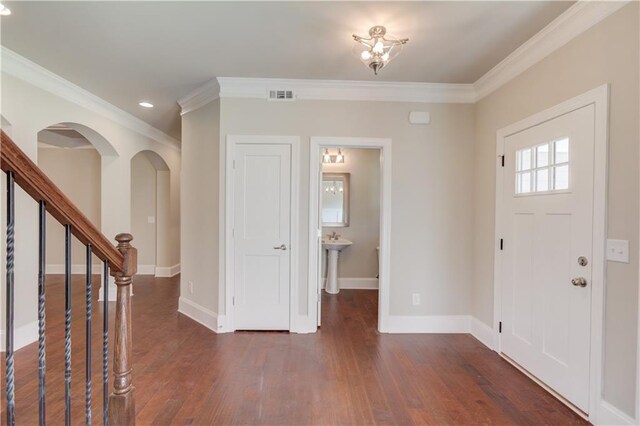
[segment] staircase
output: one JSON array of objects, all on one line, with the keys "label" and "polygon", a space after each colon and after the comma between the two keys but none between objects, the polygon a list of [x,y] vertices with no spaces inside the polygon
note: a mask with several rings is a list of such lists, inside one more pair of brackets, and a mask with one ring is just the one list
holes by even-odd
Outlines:
[{"label": "staircase", "polygon": [[4,408],[6,412],[6,425],[16,424],[15,395],[14,334],[15,286],[28,286],[37,284],[29,282],[15,282],[15,225],[16,221],[15,208],[15,191],[17,185],[33,198],[38,206],[38,301],[38,364],[39,424],[44,426],[46,417],[46,329],[45,304],[46,214],[52,215],[65,229],[65,355],[64,371],[65,377],[65,425],[71,425],[71,241],[75,236],[86,248],[86,308],[85,353],[86,358],[85,403],[84,417],[87,425],[92,424],[91,341],[92,307],[92,255],[96,256],[103,262],[102,287],[104,303],[108,305],[109,275],[114,276],[117,289],[115,325],[113,340],[113,388],[109,392],[109,308],[103,309],[103,375],[103,425],[135,425],[135,403],[132,373],[131,292],[132,279],[137,269],[137,250],[130,244],[133,238],[130,234],[118,234],[115,238],[117,245],[113,245],[18,147],[4,131],[0,131],[0,167],[7,176],[6,201],[6,303],[5,310],[6,391]]}]

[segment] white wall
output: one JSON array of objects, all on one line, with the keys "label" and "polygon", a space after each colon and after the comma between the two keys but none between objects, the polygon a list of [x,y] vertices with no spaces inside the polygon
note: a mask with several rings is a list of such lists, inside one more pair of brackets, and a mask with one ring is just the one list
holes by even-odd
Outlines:
[{"label": "white wall", "polygon": [[606,289],[604,392],[605,399],[631,416],[634,416],[637,326],[638,316],[638,255],[639,179],[638,166],[639,144],[639,43],[638,2],[633,2],[564,46],[477,104],[475,173],[473,177],[475,238],[473,255],[474,269],[472,314],[487,324],[493,323],[493,264],[494,242],[496,130],[606,83],[610,84],[610,108],[608,238],[630,240],[631,262],[626,264],[608,262]]},{"label": "white wall", "polygon": [[[309,138],[314,136],[382,137],[393,140],[391,238],[391,290],[390,315],[465,315],[470,311],[471,271],[467,263],[472,254],[472,189],[474,146],[474,106],[462,104],[426,104],[420,103],[315,101],[271,102],[265,100],[225,98],[221,100],[221,142],[229,135],[297,135],[301,137],[300,190],[300,274],[298,278],[300,315],[307,315],[308,232]],[[415,110],[430,111],[432,120],[430,126],[413,126],[408,123],[408,113]],[[423,303],[419,306],[412,306],[411,293],[419,293]],[[224,301],[224,288],[220,287],[219,301]],[[225,312],[221,302],[218,312]],[[219,200],[224,200],[223,187]]]},{"label": "white wall", "polygon": [[[354,243],[340,253],[339,268],[339,278],[376,278],[378,271],[378,261],[376,248],[379,244],[380,208],[380,149],[360,149],[342,149],[345,159],[345,163],[335,163],[323,164],[323,172],[332,173],[350,173],[350,223],[348,227],[323,227],[323,235],[329,234],[334,231]],[[322,274],[326,274],[326,265],[323,265]],[[326,262],[326,250],[322,260]]]},{"label": "white wall", "polygon": [[[197,318],[201,313],[211,321],[213,313],[219,313],[218,308],[219,252],[219,166],[220,151],[219,146],[220,101],[216,100],[200,108],[184,115],[182,122],[182,195],[181,206],[182,210],[181,233],[182,240],[181,265],[181,301],[179,307],[180,311]],[[202,308],[199,312],[188,311],[194,304]],[[193,283],[193,293],[189,288],[189,282]]]},{"label": "white wall", "polygon": [[[37,135],[40,130],[57,123],[79,123],[91,129],[103,138],[104,144],[96,147],[101,153],[101,229],[107,237],[113,239],[118,232],[131,232],[131,205],[130,160],[138,151],[152,150],[164,159],[171,171],[171,236],[172,257],[177,264],[179,256],[180,149],[157,141],[111,119],[93,109],[68,100],[3,71],[0,75],[2,86],[1,101],[2,116],[11,124],[12,138],[23,151],[37,163]],[[30,334],[25,337],[26,342],[35,340],[33,325],[36,321],[37,287],[24,284],[37,282],[37,226],[37,204],[22,191],[18,191],[16,206],[16,233],[20,236],[16,245],[16,305],[15,326],[21,330],[29,330]],[[0,280],[5,281],[4,262],[1,262]],[[5,321],[2,314],[0,321]]]},{"label": "white wall", "polygon": [[[38,166],[95,225],[100,228],[101,220],[101,162],[99,153],[94,149],[38,148]],[[47,230],[46,261],[48,273],[61,273],[64,263],[64,250],[65,244],[64,227],[51,216],[47,214]],[[72,265],[78,265],[72,269],[77,273],[83,272],[86,264],[86,249],[84,245],[74,238],[72,242]],[[100,265],[100,260],[94,257],[92,265]],[[94,268],[97,274],[101,269]]]},{"label": "white wall", "polygon": [[132,158],[131,171],[131,206],[132,216],[131,220],[132,232],[136,239],[136,247],[138,250],[138,264],[146,269],[152,268],[155,273],[156,259],[156,223],[149,223],[148,218],[151,217],[156,221],[157,188],[156,169],[144,153],[140,153]]}]

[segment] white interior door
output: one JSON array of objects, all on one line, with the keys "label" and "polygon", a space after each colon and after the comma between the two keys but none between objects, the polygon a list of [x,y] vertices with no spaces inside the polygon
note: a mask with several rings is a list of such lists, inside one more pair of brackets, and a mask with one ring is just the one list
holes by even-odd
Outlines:
[{"label": "white interior door", "polygon": [[593,198],[594,180],[594,105],[589,105],[505,138],[505,166],[504,173],[502,227],[504,231],[502,258],[502,318],[501,351],[584,412],[588,414],[590,343]]},{"label": "white interior door", "polygon": [[234,299],[235,329],[248,330],[290,330],[290,262],[291,200],[291,145],[267,144],[237,144],[235,149],[234,210]]}]

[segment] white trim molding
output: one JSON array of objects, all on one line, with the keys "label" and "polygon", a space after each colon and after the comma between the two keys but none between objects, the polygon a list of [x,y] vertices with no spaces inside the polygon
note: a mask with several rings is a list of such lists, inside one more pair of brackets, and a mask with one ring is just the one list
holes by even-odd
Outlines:
[{"label": "white trim molding", "polygon": [[600,405],[598,408],[598,412],[597,419],[593,424],[600,425],[612,426],[614,425],[618,426],[623,425],[636,425],[638,424],[634,419],[604,400],[601,400]]},{"label": "white trim molding", "polygon": [[205,326],[215,332],[219,333],[222,326],[219,322],[218,314],[206,308],[205,308],[193,301],[181,296],[179,299],[178,312]]},{"label": "white trim molding", "polygon": [[589,421],[599,425],[599,408],[602,402],[602,383],[604,336],[604,310],[606,271],[606,258],[605,254],[607,219],[607,178],[608,156],[609,87],[605,84],[510,125],[497,131],[496,140],[495,232],[494,257],[494,322],[493,326],[495,346],[494,350],[501,354],[500,336],[497,324],[501,321],[502,255],[498,242],[503,234],[502,228],[503,220],[503,200],[502,193],[505,168],[498,166],[498,160],[504,153],[505,139],[509,136],[589,105],[594,105],[595,110],[594,123],[594,161],[592,245],[591,309],[589,403]]},{"label": "white trim molding", "polygon": [[537,33],[476,81],[473,85],[477,101],[488,95],[504,85],[517,76],[587,30],[603,20],[627,4],[629,0],[619,1],[588,1],[582,0],[577,2]]},{"label": "white trim molding", "polygon": [[[378,285],[378,278],[338,278],[338,288],[346,290],[354,289],[367,290],[377,290],[379,286]],[[326,288],[326,278],[323,278],[323,284],[322,289]]]},{"label": "white trim molding", "polygon": [[194,111],[211,102],[219,98],[220,90],[220,86],[217,79],[212,79],[206,83],[178,100],[177,102],[181,108],[181,115],[184,115],[192,111]]},{"label": "white trim molding", "polygon": [[320,268],[321,260],[321,241],[322,229],[320,221],[320,188],[322,168],[321,163],[321,149],[334,147],[371,148],[380,150],[381,183],[380,188],[380,248],[379,257],[378,330],[382,332],[394,332],[385,326],[389,315],[391,275],[390,268],[392,185],[392,140],[385,138],[331,137],[312,137],[310,138],[309,165],[309,195],[308,262],[308,316],[305,322],[311,327],[312,322],[317,329],[319,309],[321,278]]},{"label": "white trim molding", "polygon": [[218,81],[220,86],[220,98],[244,98],[267,99],[269,90],[292,90],[297,100],[337,100],[441,103],[474,103],[476,98],[474,87],[470,84],[416,83],[406,82],[360,81],[289,79],[249,78],[242,78],[220,77]]},{"label": "white trim molding", "polygon": [[172,266],[166,267],[156,266],[154,272],[156,277],[163,278],[169,277],[173,277],[179,274],[180,274],[181,268],[180,269],[180,264],[177,264]]},{"label": "white trim molding", "polygon": [[494,335],[494,330],[488,325],[482,321],[474,317],[470,317],[470,334],[490,349],[494,350],[495,346]]},{"label": "white trim molding", "polygon": [[155,265],[151,265],[139,264],[137,268],[137,275],[155,275],[155,271],[156,267]]},{"label": "white trim molding", "polygon": [[402,316],[390,315],[386,317],[385,332],[392,333],[456,333],[465,334],[470,333],[471,326],[470,325],[471,318],[467,315],[439,315],[417,316]]},{"label": "white trim molding", "polygon": [[[34,321],[15,328],[14,333],[14,352],[21,348],[37,341],[38,339],[38,321]],[[6,341],[5,334],[5,330],[0,330],[0,352],[5,352],[5,345]]]},{"label": "white trim molding", "polygon": [[27,59],[5,47],[1,45],[2,65],[2,72],[6,73],[82,107],[86,108],[121,125],[162,144],[178,151],[180,150],[180,142],[158,129],[140,119],[82,88]]}]

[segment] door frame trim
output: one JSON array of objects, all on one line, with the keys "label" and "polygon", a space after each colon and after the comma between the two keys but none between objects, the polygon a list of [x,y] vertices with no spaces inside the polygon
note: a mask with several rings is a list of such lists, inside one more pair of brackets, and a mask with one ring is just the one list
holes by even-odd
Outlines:
[{"label": "door frame trim", "polygon": [[589,105],[594,105],[595,109],[594,126],[594,147],[593,228],[592,251],[593,255],[592,280],[590,348],[589,389],[589,409],[588,418],[592,423],[597,424],[598,414],[601,405],[604,339],[603,333],[606,271],[606,260],[605,251],[607,231],[607,205],[609,109],[609,85],[605,84],[517,122],[497,131],[495,207],[494,292],[494,350],[501,354],[501,341],[498,327],[501,316],[501,271],[502,261],[499,241],[502,234],[502,222],[503,206],[502,197],[504,169],[500,163],[504,150],[505,139],[509,136],[573,111]]},{"label": "door frame trim", "polygon": [[225,331],[231,332],[236,331],[234,317],[235,312],[233,301],[235,290],[234,268],[235,258],[235,250],[233,234],[235,205],[234,203],[235,187],[233,161],[237,145],[246,144],[289,145],[291,149],[290,163],[291,171],[290,228],[290,254],[289,331],[296,332],[299,327],[297,319],[298,306],[299,268],[299,249],[300,245],[299,232],[299,191],[300,169],[300,136],[243,135],[227,135],[226,140],[225,179],[225,275],[225,310],[226,314]]},{"label": "door frame trim", "polygon": [[321,148],[368,148],[380,150],[380,248],[378,318],[378,330],[383,333],[388,331],[390,291],[391,204],[392,200],[392,140],[388,138],[346,137],[311,137],[310,139],[309,210],[309,243],[308,296],[309,330],[313,332],[317,331],[318,303],[320,274],[318,261],[320,246],[320,238],[317,233],[322,231],[319,222],[319,205],[321,161]]}]

